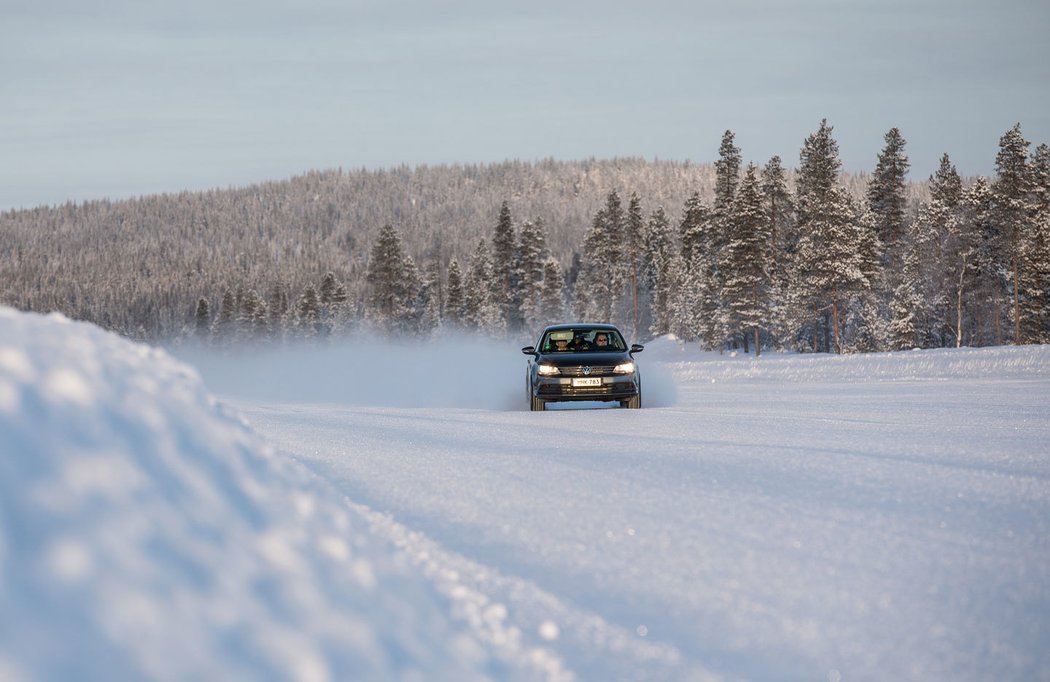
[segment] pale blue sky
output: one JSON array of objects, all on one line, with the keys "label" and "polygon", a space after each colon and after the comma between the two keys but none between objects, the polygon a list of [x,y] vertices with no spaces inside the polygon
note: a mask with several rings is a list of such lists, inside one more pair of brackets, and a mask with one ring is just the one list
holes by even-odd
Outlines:
[{"label": "pale blue sky", "polygon": [[825,116],[834,129],[846,171],[871,170],[889,127],[902,128],[915,179],[926,178],[947,151],[962,174],[992,174],[999,136],[1016,122],[1033,143],[1050,142],[1050,6],[1046,0],[799,0],[499,2],[200,0],[0,0],[0,209],[247,184],[322,169],[470,162],[628,156],[708,162],[715,159],[723,130],[732,129],[745,159],[763,163],[775,153],[795,167],[802,142]]}]

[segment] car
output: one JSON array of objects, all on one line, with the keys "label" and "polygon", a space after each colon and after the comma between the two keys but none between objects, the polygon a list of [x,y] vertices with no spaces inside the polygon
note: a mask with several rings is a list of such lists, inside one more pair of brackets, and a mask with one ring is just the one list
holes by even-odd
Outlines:
[{"label": "car", "polygon": [[543,411],[547,403],[567,401],[618,401],[623,408],[641,408],[641,376],[633,355],[644,350],[644,346],[637,344],[627,346],[619,329],[609,324],[578,324],[555,324],[545,328],[540,335],[536,345],[522,348],[522,353],[530,356],[526,374],[527,395],[531,411]]}]

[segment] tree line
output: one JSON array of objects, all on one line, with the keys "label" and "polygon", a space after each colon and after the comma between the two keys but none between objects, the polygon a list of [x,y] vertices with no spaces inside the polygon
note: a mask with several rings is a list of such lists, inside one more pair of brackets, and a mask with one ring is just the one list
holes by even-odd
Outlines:
[{"label": "tree line", "polygon": [[[859,177],[842,173],[833,128],[825,121],[803,142],[797,169],[786,169],[779,157],[745,167],[732,130],[724,133],[715,164],[706,167],[631,160],[460,168],[440,190],[406,190],[427,206],[410,205],[415,213],[394,211],[363,244],[360,231],[340,231],[346,204],[319,199],[333,194],[326,175],[305,178],[314,200],[287,205],[271,195],[270,214],[298,213],[304,229],[265,227],[239,229],[257,243],[253,253],[224,254],[234,265],[232,286],[212,280],[183,309],[181,324],[170,325],[166,337],[195,338],[218,345],[349,334],[362,329],[400,336],[427,336],[447,330],[468,330],[499,337],[529,338],[544,324],[572,319],[614,323],[638,339],[670,333],[712,349],[856,352],[925,347],[1049,342],[1050,334],[1050,151],[1044,143],[1033,150],[1017,125],[1001,136],[995,178],[960,178],[947,153],[927,183],[909,183],[906,143],[899,129],[890,129],[872,174]],[[494,191],[479,178],[496,168],[514,178],[495,215],[455,225],[462,196]],[[201,207],[199,194],[184,197],[200,209],[176,246],[197,254],[197,274],[203,275],[209,248],[208,223],[216,214]],[[315,260],[295,284],[279,275],[281,258],[301,263],[304,250]],[[336,187],[379,178],[391,185],[389,176],[338,172]],[[401,196],[402,188],[370,198],[374,220],[384,215],[379,202]],[[443,229],[420,222],[418,211],[444,212]],[[151,299],[144,300],[178,319],[167,298]],[[28,212],[49,218],[56,210],[75,217],[78,206]],[[63,256],[61,240],[52,240],[47,257]],[[26,225],[25,214],[6,214],[3,221]],[[154,277],[144,255],[139,280]],[[515,220],[511,203],[533,213]],[[122,250],[129,263],[136,263],[136,249]],[[600,181],[580,183],[595,169]],[[213,196],[236,208],[228,193]],[[405,179],[421,177],[402,168]],[[158,336],[156,327],[138,334]],[[627,196],[619,191],[635,182]]]}]

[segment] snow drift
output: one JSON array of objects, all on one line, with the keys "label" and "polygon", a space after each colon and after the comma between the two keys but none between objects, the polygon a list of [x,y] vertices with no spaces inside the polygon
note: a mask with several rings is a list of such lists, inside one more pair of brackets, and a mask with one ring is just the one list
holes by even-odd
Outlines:
[{"label": "snow drift", "polygon": [[368,532],[366,523],[335,491],[292,460],[278,457],[205,390],[195,371],[163,353],[59,316],[40,317],[0,308],[0,680],[242,679],[469,679],[500,672],[471,634],[449,620],[443,596],[403,564],[392,547]]}]

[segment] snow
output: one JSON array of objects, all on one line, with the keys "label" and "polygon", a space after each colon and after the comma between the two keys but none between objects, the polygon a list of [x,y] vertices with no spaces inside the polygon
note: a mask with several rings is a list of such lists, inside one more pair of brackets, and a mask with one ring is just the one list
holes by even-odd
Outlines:
[{"label": "snow", "polygon": [[852,356],[709,354],[662,337],[640,354],[645,410],[621,410],[590,403],[538,414],[525,410],[523,357],[514,345],[444,341],[421,346],[357,342],[252,355],[178,351],[190,364],[83,324],[0,309],[0,680],[129,679],[583,679],[922,680],[1050,679],[1050,347],[967,349]]}]

